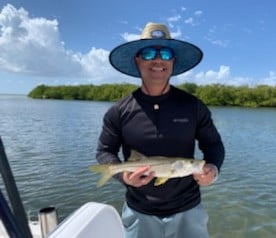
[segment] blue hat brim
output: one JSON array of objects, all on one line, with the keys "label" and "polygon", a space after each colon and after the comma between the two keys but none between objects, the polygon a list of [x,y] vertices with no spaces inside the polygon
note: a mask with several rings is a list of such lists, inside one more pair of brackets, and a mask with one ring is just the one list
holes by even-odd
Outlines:
[{"label": "blue hat brim", "polygon": [[178,75],[187,71],[199,64],[202,59],[203,55],[202,51],[196,46],[190,43],[183,41],[172,39],[143,39],[139,40],[133,41],[120,45],[112,50],[109,56],[109,60],[112,66],[116,69],[122,73],[135,77],[140,77],[140,74],[135,62],[135,57],[138,51],[145,47],[152,46],[160,46],[169,47],[174,50],[175,58],[174,66],[172,76]]}]

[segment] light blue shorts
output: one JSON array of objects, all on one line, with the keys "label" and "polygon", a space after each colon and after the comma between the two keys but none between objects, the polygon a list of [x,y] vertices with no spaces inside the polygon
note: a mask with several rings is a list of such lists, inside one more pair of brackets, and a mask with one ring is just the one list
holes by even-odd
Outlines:
[{"label": "light blue shorts", "polygon": [[125,232],[126,238],[209,238],[207,225],[208,221],[208,215],[201,204],[187,211],[175,214],[167,217],[161,218],[156,216],[152,216],[140,213],[128,207],[125,202],[122,213],[122,218],[123,224],[125,228]]}]

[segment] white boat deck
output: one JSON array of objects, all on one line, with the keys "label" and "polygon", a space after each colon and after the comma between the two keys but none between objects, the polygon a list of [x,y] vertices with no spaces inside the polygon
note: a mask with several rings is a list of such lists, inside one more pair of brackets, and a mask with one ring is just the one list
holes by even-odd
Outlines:
[{"label": "white boat deck", "polygon": [[[109,205],[98,203],[92,202],[88,202],[82,206],[69,216],[57,226],[48,234],[47,233],[47,238],[85,238],[89,237],[94,238],[124,238],[124,230],[121,219],[118,213],[115,208]],[[42,238],[42,234],[41,230],[40,223],[35,221],[29,223],[33,238]],[[9,237],[1,221],[0,222],[0,238],[9,238]],[[108,223],[108,229],[106,228]]]},{"label": "white boat deck", "polygon": [[[33,221],[29,223],[29,226],[33,236],[33,238],[42,238],[42,236],[39,222],[37,221]],[[0,222],[0,238],[9,238],[9,237],[1,221]]]}]

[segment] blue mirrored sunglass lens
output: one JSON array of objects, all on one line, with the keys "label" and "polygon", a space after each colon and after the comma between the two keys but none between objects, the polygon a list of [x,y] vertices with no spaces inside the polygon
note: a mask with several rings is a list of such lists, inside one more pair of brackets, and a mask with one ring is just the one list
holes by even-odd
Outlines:
[{"label": "blue mirrored sunglass lens", "polygon": [[147,48],[143,49],[140,53],[141,57],[145,60],[151,60],[155,58],[157,53],[157,51],[153,48]]},{"label": "blue mirrored sunglass lens", "polygon": [[159,54],[160,52],[160,56],[162,60],[171,60],[173,57],[173,51],[171,49],[167,48],[161,48]]}]

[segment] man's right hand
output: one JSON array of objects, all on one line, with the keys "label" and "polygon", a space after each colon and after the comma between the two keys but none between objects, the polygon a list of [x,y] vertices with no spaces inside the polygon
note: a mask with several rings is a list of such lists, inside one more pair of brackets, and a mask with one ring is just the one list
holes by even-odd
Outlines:
[{"label": "man's right hand", "polygon": [[152,171],[150,171],[150,166],[145,166],[138,168],[136,171],[132,172],[123,172],[122,176],[122,180],[123,180],[125,184],[135,187],[139,187],[143,186],[147,184],[155,177],[155,173]]}]

